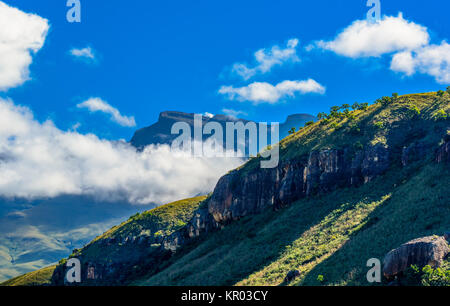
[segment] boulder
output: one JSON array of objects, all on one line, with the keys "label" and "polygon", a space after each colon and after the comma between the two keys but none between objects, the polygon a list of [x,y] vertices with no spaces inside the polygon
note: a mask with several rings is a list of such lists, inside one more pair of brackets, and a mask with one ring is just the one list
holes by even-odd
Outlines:
[{"label": "boulder", "polygon": [[292,270],[288,272],[284,280],[284,282],[289,282],[293,280],[300,275],[300,272],[297,270]]},{"label": "boulder", "polygon": [[412,265],[416,265],[422,267],[429,265],[434,268],[440,266],[444,258],[449,254],[450,250],[447,240],[443,237],[435,236],[429,236],[410,241],[400,246],[399,248],[392,250],[385,256],[383,266],[383,273],[386,278],[391,279],[397,275],[404,271]]}]

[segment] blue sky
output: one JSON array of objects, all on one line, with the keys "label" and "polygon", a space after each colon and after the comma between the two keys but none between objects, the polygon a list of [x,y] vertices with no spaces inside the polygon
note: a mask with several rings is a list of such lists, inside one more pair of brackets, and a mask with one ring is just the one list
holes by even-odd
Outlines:
[{"label": "blue sky", "polygon": [[[371,102],[383,95],[433,91],[448,86],[425,73],[417,73],[409,77],[389,69],[391,56],[350,58],[331,51],[317,50],[306,52],[303,48],[316,40],[331,40],[354,21],[365,19],[368,9],[364,0],[340,1],[229,1],[117,1],[81,0],[82,10],[81,23],[68,23],[66,19],[66,0],[51,1],[7,0],[3,2],[27,12],[34,13],[49,20],[50,29],[42,49],[34,56],[30,69],[31,80],[0,95],[12,98],[16,104],[30,106],[38,120],[51,119],[62,130],[68,129],[79,122],[79,132],[92,133],[107,139],[130,138],[135,129],[153,124],[160,111],[169,110],[203,113],[221,113],[223,108],[244,112],[247,118],[260,121],[283,121],[289,113],[316,113],[328,110],[330,106],[344,103]],[[438,44],[449,37],[448,16],[450,5],[447,1],[391,1],[381,0],[382,15],[395,16],[401,11],[405,19],[427,28],[431,43]],[[263,103],[256,105],[250,101],[230,101],[227,96],[217,93],[222,86],[244,87],[253,82],[266,82],[274,85],[285,80],[304,80],[312,78],[326,88],[325,94],[300,94],[282,99],[274,104]],[[290,62],[274,67],[268,72],[245,80],[231,71],[234,63],[246,63],[249,67],[255,66],[254,53],[261,48],[269,49],[275,45],[285,49],[288,39],[298,38],[297,56],[300,62]],[[122,115],[135,117],[137,127],[121,126],[99,113],[92,113],[76,106],[92,97],[99,97],[119,110]],[[70,49],[91,47],[95,56],[95,61],[80,60],[70,55]]]}]

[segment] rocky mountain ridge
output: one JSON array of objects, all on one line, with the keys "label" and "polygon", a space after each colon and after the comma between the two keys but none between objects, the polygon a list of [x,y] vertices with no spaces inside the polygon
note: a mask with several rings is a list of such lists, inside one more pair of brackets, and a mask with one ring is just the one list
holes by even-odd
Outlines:
[{"label": "rocky mountain ridge", "polygon": [[[190,126],[192,131],[194,130],[194,113],[188,113],[176,111],[165,111],[160,113],[159,117],[157,122],[147,127],[137,130],[130,141],[131,144],[139,149],[141,149],[148,145],[155,144],[171,144],[178,135],[171,134],[172,125],[178,122],[182,122],[186,123]],[[308,114],[292,114],[294,115],[289,115],[284,123],[280,123],[280,139],[285,137],[289,134],[289,130],[293,127],[297,129],[303,126],[306,122],[318,120],[316,117]],[[212,116],[208,116],[202,115],[202,123],[205,125],[210,122],[216,122],[220,124],[225,132],[225,130],[227,121],[233,123],[240,122],[246,124],[253,121],[220,114]],[[209,135],[204,135],[203,141],[207,139]],[[268,139],[270,142],[270,137]],[[226,139],[224,139],[225,144]]]}]

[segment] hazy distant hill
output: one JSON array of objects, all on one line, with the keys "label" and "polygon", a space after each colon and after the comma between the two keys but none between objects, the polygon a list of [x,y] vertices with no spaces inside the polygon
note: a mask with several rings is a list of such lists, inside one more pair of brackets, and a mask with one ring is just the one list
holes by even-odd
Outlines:
[{"label": "hazy distant hill", "polygon": [[[171,127],[177,122],[186,122],[191,126],[191,130],[194,131],[194,114],[175,111],[167,111],[160,114],[157,122],[150,126],[137,130],[129,143],[138,148],[142,148],[151,144],[171,144],[172,142],[178,135],[171,135]],[[288,135],[288,131],[293,127],[297,129],[304,126],[306,122],[315,121],[317,117],[307,114],[296,114],[288,116],[286,122],[280,124],[280,139],[285,137]],[[242,122],[245,124],[252,121],[219,114],[212,117],[203,116],[202,118],[203,126],[209,122],[218,122],[225,132],[226,122]]]}]

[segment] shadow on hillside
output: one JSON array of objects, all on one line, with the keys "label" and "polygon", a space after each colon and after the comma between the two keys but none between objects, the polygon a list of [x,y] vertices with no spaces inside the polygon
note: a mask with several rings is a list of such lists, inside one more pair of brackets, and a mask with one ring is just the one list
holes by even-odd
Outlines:
[{"label": "shadow on hillside", "polygon": [[[222,230],[214,233],[203,239],[196,241],[176,255],[165,269],[153,276],[143,284],[150,285],[233,285],[269,265],[280,258],[293,242],[333,213],[336,209],[346,207],[333,217],[336,218],[354,208],[361,200],[354,188],[338,189],[328,195],[312,197],[298,201],[288,208],[276,212],[270,211],[244,218],[229,225]],[[368,193],[365,198],[370,201],[379,201],[384,194],[378,193]],[[306,258],[304,264],[316,258]],[[363,186],[359,188],[371,188],[368,186]]]},{"label": "shadow on hillside", "polygon": [[193,243],[174,257],[173,264],[151,278],[151,284],[166,285],[232,285],[264,267],[280,256],[284,249],[311,227],[320,221],[334,209],[334,205],[323,206],[317,210],[317,201],[301,200],[286,209],[278,211],[267,211],[260,214],[246,217],[232,223],[220,231],[212,233],[208,236]]},{"label": "shadow on hillside", "polygon": [[[360,240],[359,243],[355,243],[356,237],[359,237],[370,228],[380,222],[378,215],[379,213],[387,203],[384,203],[365,218],[364,222],[367,222],[361,229],[348,236],[348,240],[337,250],[324,260],[311,269],[299,283],[294,283],[297,285],[324,285],[333,283],[338,285],[344,280],[349,280],[351,284],[356,284],[365,277],[364,270],[367,271],[371,268],[365,269],[368,258],[377,258],[382,260],[385,253],[385,249],[390,247],[386,246],[377,250],[372,247],[373,237],[368,237]],[[320,282],[318,279],[319,275],[323,276],[324,281]]]},{"label": "shadow on hillside", "polygon": [[[426,117],[418,116],[413,120],[414,124],[409,121],[394,122],[389,128],[386,134],[386,143],[390,150],[391,169],[387,175],[391,178],[397,171],[397,188],[384,187],[386,193],[395,191],[393,197],[388,201],[390,205],[382,205],[374,210],[366,219],[366,225],[358,231],[351,235],[348,242],[328,258],[313,268],[300,283],[308,285],[321,285],[317,280],[318,275],[325,276],[325,283],[339,284],[339,281],[345,280],[351,285],[369,285],[366,279],[366,274],[370,267],[366,267],[367,260],[371,258],[377,258],[382,261],[387,252],[405,242],[418,237],[435,234],[441,234],[450,227],[449,206],[442,204],[448,192],[448,173],[440,173],[444,169],[433,162],[427,167],[435,170],[423,174],[424,168],[429,162],[434,160],[434,153],[438,143],[446,133],[447,127],[446,122],[432,120],[431,114],[441,107],[438,105],[432,104],[421,111]],[[401,166],[403,148],[412,144],[421,145],[408,156],[410,164],[406,167]],[[392,113],[393,117],[402,115],[403,110]],[[427,181],[429,186],[424,185]]]},{"label": "shadow on hillside", "polygon": [[[352,285],[373,285],[366,280],[366,274],[371,267],[366,267],[367,259],[376,258],[382,262],[387,252],[410,240],[421,237],[436,234],[440,235],[450,228],[450,208],[445,198],[449,182],[448,173],[443,173],[444,169],[439,169],[439,165],[433,165],[412,177],[410,182],[396,189],[391,198],[385,203],[376,208],[366,219],[366,224],[358,231],[349,236],[348,241],[329,257],[317,265],[300,281],[297,285],[322,285],[317,279],[318,275],[324,276],[324,285],[337,285],[341,284]],[[448,179],[438,179],[445,177]]]}]

